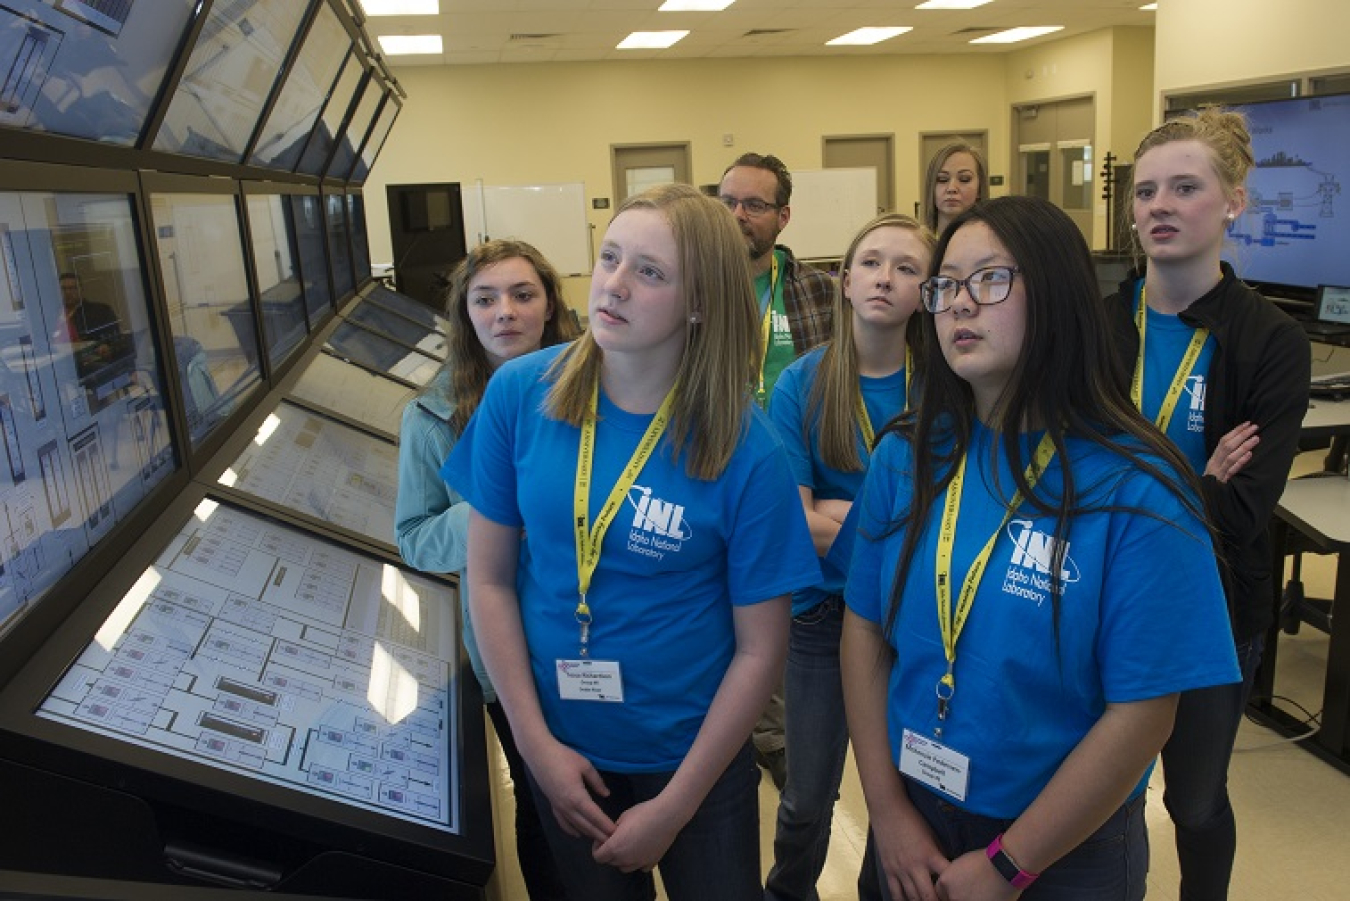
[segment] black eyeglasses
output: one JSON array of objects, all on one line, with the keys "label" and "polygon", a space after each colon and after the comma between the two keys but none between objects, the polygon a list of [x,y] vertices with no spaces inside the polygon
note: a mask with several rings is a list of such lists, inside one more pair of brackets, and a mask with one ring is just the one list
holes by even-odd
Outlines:
[{"label": "black eyeglasses", "polygon": [[743,199],[727,196],[719,196],[718,200],[734,213],[738,205],[744,208],[747,213],[752,216],[760,216],[772,210],[781,209],[780,205],[764,201],[757,198],[749,198]]},{"label": "black eyeglasses", "polygon": [[966,288],[968,294],[977,305],[993,305],[1003,302],[1010,294],[1014,277],[1020,273],[1020,268],[1009,266],[995,266],[977,270],[965,279],[958,279],[946,276],[935,276],[928,279],[921,285],[921,296],[925,309],[934,315],[947,311],[955,301],[962,286]]}]

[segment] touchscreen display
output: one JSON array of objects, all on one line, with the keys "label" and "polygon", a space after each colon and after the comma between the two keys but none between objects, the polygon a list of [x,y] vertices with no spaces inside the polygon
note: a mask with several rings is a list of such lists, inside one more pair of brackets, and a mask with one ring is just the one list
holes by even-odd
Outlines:
[{"label": "touchscreen display", "polygon": [[449,752],[458,742],[453,704],[458,646],[453,588],[242,511],[206,499],[124,598],[37,711],[39,716],[138,746],[448,832],[459,832],[456,761]]},{"label": "touchscreen display", "polygon": [[398,452],[394,444],[283,401],[264,421],[255,438],[219,478],[220,483],[263,499],[274,500],[296,511],[356,532],[388,546],[393,542],[397,480]]},{"label": "touchscreen display", "polygon": [[292,390],[293,395],[312,404],[393,436],[398,436],[403,408],[418,394],[417,390],[326,354],[319,354],[304,370]]}]

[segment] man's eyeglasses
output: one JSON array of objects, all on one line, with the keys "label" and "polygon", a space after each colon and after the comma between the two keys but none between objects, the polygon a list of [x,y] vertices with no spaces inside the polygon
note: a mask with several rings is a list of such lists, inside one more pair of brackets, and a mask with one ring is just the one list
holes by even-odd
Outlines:
[{"label": "man's eyeglasses", "polygon": [[752,216],[761,216],[772,210],[777,210],[782,207],[777,204],[766,202],[757,198],[749,198],[743,199],[727,196],[719,196],[718,200],[734,214],[738,205],[744,208],[747,213]]},{"label": "man's eyeglasses", "polygon": [[1020,271],[1018,267],[1004,266],[995,266],[977,270],[965,279],[958,279],[946,276],[935,276],[928,279],[921,285],[921,296],[925,309],[934,315],[947,311],[955,301],[962,286],[966,288],[968,294],[977,305],[993,305],[1003,302],[1010,294],[1014,278]]}]

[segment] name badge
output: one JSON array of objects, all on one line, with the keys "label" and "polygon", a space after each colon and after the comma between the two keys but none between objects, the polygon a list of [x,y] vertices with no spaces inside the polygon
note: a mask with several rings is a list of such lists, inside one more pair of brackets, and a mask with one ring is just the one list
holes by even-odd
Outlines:
[{"label": "name badge", "polygon": [[905,728],[899,764],[900,772],[926,786],[937,790],[959,801],[965,801],[969,775],[969,758],[938,742]]},{"label": "name badge", "polygon": [[583,660],[559,660],[555,661],[560,699],[567,700],[600,701],[615,703],[623,703],[623,686],[619,663],[615,661]]}]

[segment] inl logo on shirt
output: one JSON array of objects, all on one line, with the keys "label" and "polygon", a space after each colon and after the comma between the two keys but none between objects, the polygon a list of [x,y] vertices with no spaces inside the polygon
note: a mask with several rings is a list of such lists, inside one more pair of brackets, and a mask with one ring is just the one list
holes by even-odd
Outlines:
[{"label": "inl logo on shirt", "polygon": [[1190,402],[1187,421],[1187,431],[1200,433],[1204,431],[1204,418],[1207,387],[1204,375],[1195,375],[1188,378],[1185,390],[1190,398]]},{"label": "inl logo on shirt", "polygon": [[[1050,535],[1034,530],[1032,522],[1027,520],[1012,520],[1008,527],[1008,534],[1013,539],[1014,547],[1010,562],[1011,565],[1029,568],[1046,575],[1050,574],[1057,541]],[[1059,575],[1060,582],[1068,584],[1078,580],[1077,568],[1069,556],[1070,543],[1064,543],[1063,566]]]},{"label": "inl logo on shirt", "polygon": [[[635,513],[631,528],[682,541],[693,536],[683,517],[685,507],[652,496],[651,489],[634,486],[629,495],[629,501],[634,505]],[[640,493],[634,503],[634,492]]]}]

